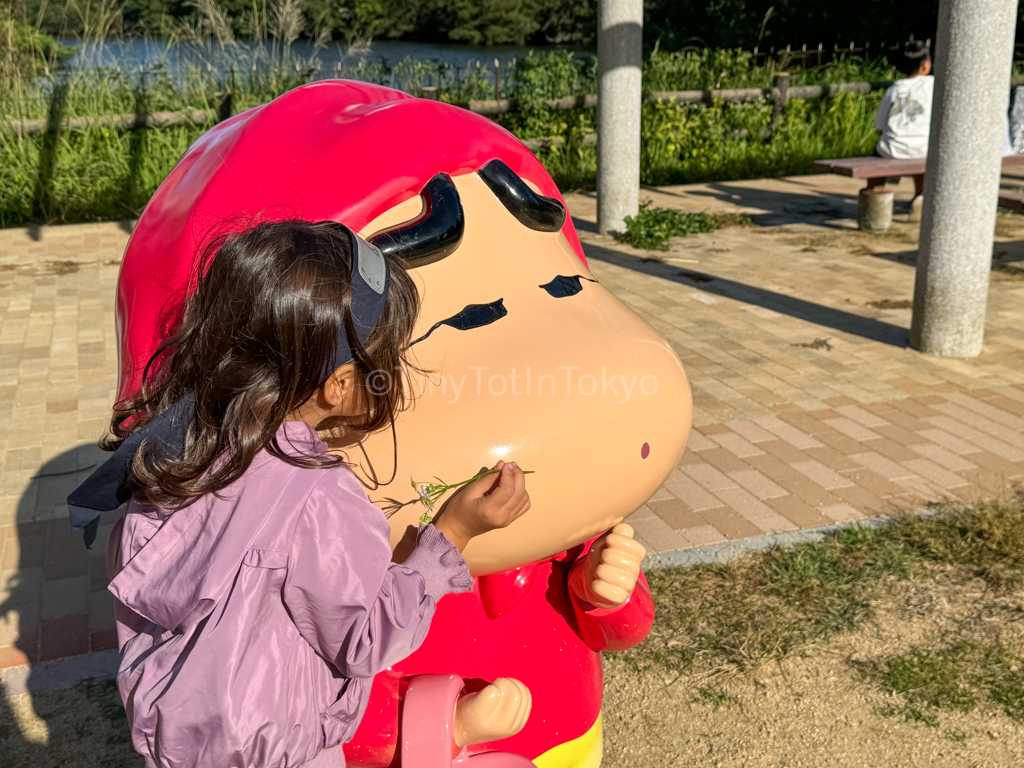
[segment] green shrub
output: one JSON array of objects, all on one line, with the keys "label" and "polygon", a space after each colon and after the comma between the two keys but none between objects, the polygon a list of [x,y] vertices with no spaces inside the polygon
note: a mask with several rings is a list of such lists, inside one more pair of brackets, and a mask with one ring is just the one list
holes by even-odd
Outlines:
[{"label": "green shrub", "polygon": [[724,226],[749,224],[749,219],[733,214],[716,214],[704,212],[688,213],[677,210],[652,207],[650,201],[640,203],[638,215],[625,218],[626,231],[615,235],[616,239],[637,248],[643,249],[667,251],[669,238],[714,231]]}]

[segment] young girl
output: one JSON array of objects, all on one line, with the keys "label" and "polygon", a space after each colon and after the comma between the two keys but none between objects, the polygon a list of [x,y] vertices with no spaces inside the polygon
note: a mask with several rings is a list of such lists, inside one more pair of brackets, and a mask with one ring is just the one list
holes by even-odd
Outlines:
[{"label": "young girl", "polygon": [[342,751],[365,711],[373,675],[414,651],[426,635],[436,602],[446,594],[471,590],[472,580],[460,552],[474,536],[509,524],[529,508],[523,473],[514,463],[498,463],[498,473],[480,479],[452,498],[433,524],[420,528],[417,546],[403,564],[393,563],[387,519],[369,500],[350,468],[328,452],[316,429],[331,428],[347,443],[391,424],[406,400],[399,375],[383,388],[374,373],[400,371],[418,309],[418,293],[399,260],[375,249],[340,224],[291,221],[257,226],[226,241],[204,270],[174,333],[150,361],[141,393],[116,412],[106,447],[117,450],[113,458],[68,499],[76,513],[101,509],[130,494],[127,511],[113,532],[108,557],[122,659],[118,677],[135,747],[151,764],[168,768],[280,768],[345,765]]}]

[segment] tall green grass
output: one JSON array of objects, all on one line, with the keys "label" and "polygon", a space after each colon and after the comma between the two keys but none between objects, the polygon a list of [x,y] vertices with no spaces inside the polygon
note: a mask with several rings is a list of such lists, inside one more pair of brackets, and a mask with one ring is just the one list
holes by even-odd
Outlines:
[{"label": "tall green grass", "polygon": [[755,66],[753,52],[737,49],[723,49],[691,48],[670,52],[662,51],[656,46],[649,56],[644,69],[643,79],[645,90],[659,91],[752,88],[769,88],[775,75],[784,70],[789,72],[791,85],[890,80],[897,76],[895,69],[883,58],[867,59],[857,56],[843,56],[820,65],[803,68],[790,68],[785,61],[769,61]]},{"label": "tall green grass", "polygon": [[[325,71],[317,58],[301,59],[290,55],[287,36],[275,38],[270,46],[257,49],[217,36],[214,17],[198,48],[207,53],[173,77],[164,64],[141,69],[126,62],[115,68],[23,72],[14,66],[0,72],[0,226],[113,219],[136,216],[189,145],[212,125],[224,92],[231,92],[234,113],[265,102],[307,81],[328,76],[360,79],[418,93],[426,86],[436,87],[439,99],[455,103],[498,96],[515,100],[520,111],[497,116],[496,120],[522,138],[556,136],[564,142],[539,156],[562,190],[593,187],[596,170],[596,150],[584,138],[595,130],[593,110],[551,110],[545,100],[596,91],[595,59],[563,52],[532,53],[517,60],[502,76],[499,92],[481,65],[454,67],[439,62],[407,60],[392,65],[364,58]],[[667,184],[794,174],[808,171],[817,157],[868,154],[874,142],[873,116],[880,95],[845,95],[827,99],[790,102],[783,123],[772,128],[770,102],[681,106],[650,101],[643,106],[641,178],[645,184]],[[750,55],[741,51],[687,51],[666,53],[655,50],[644,64],[644,80],[647,91],[770,85],[774,66],[754,66]],[[131,131],[94,126],[82,132],[22,135],[10,123],[20,120],[90,116],[203,108],[211,116],[207,125]],[[794,82],[882,79],[892,74],[886,63],[844,59],[794,74]]]},{"label": "tall green grass", "polygon": [[[642,110],[641,139],[641,182],[652,186],[802,174],[811,172],[815,159],[869,155],[875,143],[874,115],[881,97],[881,92],[867,95],[843,94],[822,100],[792,100],[779,127],[772,129],[772,104],[767,102],[683,106],[666,102],[644,103]],[[561,189],[593,188],[596,175],[596,148],[583,142],[582,137],[592,126],[592,117],[578,117],[564,146],[554,146],[540,157]]]}]

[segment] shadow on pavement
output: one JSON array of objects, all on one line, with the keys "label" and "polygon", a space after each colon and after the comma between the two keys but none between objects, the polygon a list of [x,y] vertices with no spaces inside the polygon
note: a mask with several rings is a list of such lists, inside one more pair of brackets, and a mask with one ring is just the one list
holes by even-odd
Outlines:
[{"label": "shadow on pavement", "polygon": [[763,213],[749,214],[755,223],[762,226],[775,226],[793,224],[806,224],[831,229],[849,229],[849,219],[857,219],[857,199],[855,195],[826,192],[816,189],[805,189],[799,181],[778,178],[778,183],[788,183],[796,187],[792,192],[769,189],[761,189],[723,182],[708,184],[705,189],[688,191],[684,193],[672,193],[658,188],[658,193],[690,198],[706,197],[722,201],[739,207],[760,209]]},{"label": "shadow on pavement", "polygon": [[5,768],[45,768],[99,766],[106,768],[141,766],[141,759],[132,751],[120,699],[113,681],[85,683],[70,689],[44,690],[69,684],[66,659],[72,656],[75,669],[106,668],[111,662],[101,654],[82,657],[86,653],[116,649],[112,599],[106,591],[105,548],[110,529],[119,512],[106,515],[93,551],[85,550],[81,534],[72,533],[63,500],[87,476],[104,456],[95,445],[81,445],[46,462],[37,472],[19,501],[17,519],[25,522],[7,529],[5,552],[17,554],[14,563],[6,562],[6,591],[0,595],[0,625],[18,627],[14,647],[30,662],[29,670],[17,667],[7,670],[0,685],[0,764]]},{"label": "shadow on pavement", "polygon": [[653,260],[649,261],[587,242],[583,248],[588,259],[593,259],[671,281],[711,294],[767,309],[814,324],[859,336],[870,340],[905,348],[909,342],[909,330],[906,328],[742,283],[722,277],[706,275]]}]

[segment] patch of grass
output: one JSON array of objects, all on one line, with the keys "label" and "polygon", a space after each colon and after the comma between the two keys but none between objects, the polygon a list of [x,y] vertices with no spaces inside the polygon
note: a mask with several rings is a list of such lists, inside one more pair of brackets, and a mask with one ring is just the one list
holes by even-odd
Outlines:
[{"label": "patch of grass", "polygon": [[132,747],[127,723],[115,681],[87,681],[66,689],[41,691],[7,700],[0,691],[0,762],[6,768],[64,768],[68,766],[102,766],[106,768],[138,768],[143,761]]},{"label": "patch of grass", "polygon": [[884,705],[878,712],[884,717],[896,717],[906,722],[919,723],[928,727],[936,728],[940,725],[938,717],[913,706],[909,705]]},{"label": "patch of grass", "polygon": [[1012,496],[971,504],[945,504],[935,516],[911,516],[903,519],[887,533],[895,540],[911,548],[918,557],[943,564],[965,566],[993,586],[1009,588],[1024,584],[1024,492]]},{"label": "patch of grass", "polygon": [[626,218],[626,231],[615,235],[616,239],[639,249],[668,251],[668,238],[715,231],[727,226],[741,226],[750,224],[750,218],[734,214],[688,213],[672,209],[653,207],[650,201],[645,201],[640,204],[638,215]]},{"label": "patch of grass", "polygon": [[648,640],[628,653],[629,660],[639,668],[659,668],[678,675],[699,667],[752,668],[844,631],[855,629],[869,617],[872,586],[885,576],[906,574],[905,548],[874,529],[857,527],[826,541],[797,545],[754,554],[736,563],[703,565],[691,568],[657,570],[647,575],[657,603],[657,620]]},{"label": "patch of grass", "polygon": [[[657,607],[655,626],[646,641],[625,654],[627,661],[637,669],[655,669],[676,676],[698,669],[753,668],[769,660],[779,659],[840,633],[854,630],[872,616],[871,602],[888,582],[932,574],[936,565],[951,566],[985,579],[993,589],[1004,590],[1024,583],[1024,494],[970,505],[944,504],[935,515],[904,515],[883,526],[852,526],[823,541],[754,553],[734,563],[660,569],[647,574]],[[954,692],[947,679],[954,671],[955,651],[949,649],[885,662],[875,679],[886,679],[893,690],[918,690],[919,686],[899,680],[935,679],[930,688],[925,686],[907,702],[923,712],[933,706],[964,707],[970,698]],[[1002,705],[1011,716],[1024,718],[1024,665],[1015,656],[986,651],[983,666],[992,673],[971,672],[974,688]]]},{"label": "patch of grass", "polygon": [[1008,651],[1000,645],[996,644],[985,649],[981,659],[978,680],[994,702],[1002,706],[1006,714],[1017,721],[1024,721],[1024,660]]},{"label": "patch of grass", "polygon": [[900,695],[905,702],[901,705],[889,705],[880,712],[886,716],[894,716],[936,727],[940,710],[970,713],[981,701],[986,699],[1000,706],[1008,716],[1019,721],[1024,720],[1024,660],[998,643],[982,644],[967,639],[933,648],[914,647],[904,653],[891,655],[867,665],[866,674],[869,680]]},{"label": "patch of grass", "polygon": [[699,686],[694,697],[691,701],[697,703],[709,706],[716,710],[724,706],[733,706],[739,704],[739,700],[735,697],[716,687],[710,686]]},{"label": "patch of grass", "polygon": [[970,662],[975,650],[967,644],[936,649],[914,648],[905,653],[890,656],[870,666],[869,677],[882,686],[899,694],[906,700],[908,706],[925,711],[932,709],[942,709],[967,713],[973,711],[978,700],[970,685]]}]

